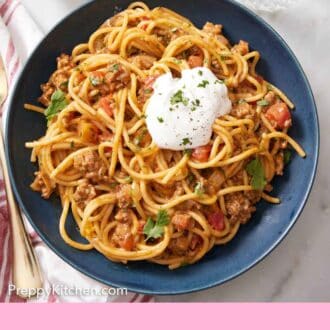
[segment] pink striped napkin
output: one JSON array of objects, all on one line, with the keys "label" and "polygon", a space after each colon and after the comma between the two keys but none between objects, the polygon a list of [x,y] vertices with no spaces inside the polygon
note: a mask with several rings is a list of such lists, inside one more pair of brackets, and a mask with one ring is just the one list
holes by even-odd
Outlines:
[{"label": "pink striped napkin", "polygon": [[[128,292],[127,295],[117,296],[104,294],[109,288],[89,278],[78,272],[59,258],[42,242],[37,234],[33,230],[30,225],[26,221],[26,226],[30,235],[34,248],[40,262],[44,279],[44,293],[37,298],[29,300],[35,302],[145,302],[153,301],[153,297],[145,295],[137,294]],[[9,92],[11,92],[14,83],[22,66],[33,49],[42,38],[42,34],[38,27],[20,2],[15,0],[0,0],[0,52],[4,62],[10,87]],[[21,302],[25,301],[14,294],[10,293],[9,286],[12,276],[12,247],[11,232],[2,173],[0,172],[0,302]],[[8,105],[6,101],[0,112],[5,120]],[[60,294],[62,292],[67,292],[66,288],[72,291],[74,288],[78,294]],[[89,292],[92,294],[79,294],[81,292]]]}]

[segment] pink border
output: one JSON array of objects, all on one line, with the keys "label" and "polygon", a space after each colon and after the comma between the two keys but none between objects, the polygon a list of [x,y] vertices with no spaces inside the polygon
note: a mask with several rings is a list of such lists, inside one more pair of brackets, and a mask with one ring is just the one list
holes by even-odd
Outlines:
[{"label": "pink border", "polygon": [[267,330],[302,329],[314,330],[329,329],[330,304],[311,303],[299,304],[272,304],[258,303],[250,304],[244,303],[236,304],[208,303],[186,304],[113,304],[57,304],[53,305],[45,304],[0,304],[1,325],[7,325],[3,329],[85,329],[116,329],[121,330],[125,329],[182,330],[190,329],[207,330],[212,329],[227,330],[240,329]]}]

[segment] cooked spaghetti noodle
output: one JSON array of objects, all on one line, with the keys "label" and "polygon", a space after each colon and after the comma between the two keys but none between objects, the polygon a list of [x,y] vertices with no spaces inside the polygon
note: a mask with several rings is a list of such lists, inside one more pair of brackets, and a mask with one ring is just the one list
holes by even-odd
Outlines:
[{"label": "cooked spaghetti noodle", "polygon": [[[58,68],[42,88],[43,94],[39,100],[47,109],[26,104],[26,109],[44,113],[49,121],[46,133],[40,140],[25,144],[32,149],[31,161],[39,163],[36,177],[31,187],[47,199],[54,191],[60,196],[63,208],[59,223],[59,231],[64,241],[72,247],[83,250],[96,249],[112,261],[125,263],[132,260],[146,260],[167,266],[171,269],[197,262],[214,246],[228,243],[236,234],[240,226],[248,221],[255,210],[255,204],[262,198],[271,203],[280,203],[279,199],[268,194],[273,189],[270,183],[275,175],[282,175],[289,147],[304,157],[304,150],[286,133],[291,125],[290,111],[294,106],[284,94],[255,72],[260,55],[258,51],[250,51],[247,42],[241,41],[233,47],[221,32],[222,26],[208,23],[201,29],[196,28],[189,20],[168,9],[162,8],[149,9],[143,2],[130,4],[128,9],[112,17],[90,36],[89,41],[74,48],[71,56],[63,54],[58,58]],[[160,75],[170,72],[178,78],[182,70],[200,66],[208,67],[227,87],[232,105],[231,113],[215,120],[211,139],[208,145],[189,150],[179,151],[160,149],[154,144],[146,126],[145,115],[146,106],[153,91],[153,82]],[[86,243],[79,243],[69,237],[65,228],[70,209]]]}]

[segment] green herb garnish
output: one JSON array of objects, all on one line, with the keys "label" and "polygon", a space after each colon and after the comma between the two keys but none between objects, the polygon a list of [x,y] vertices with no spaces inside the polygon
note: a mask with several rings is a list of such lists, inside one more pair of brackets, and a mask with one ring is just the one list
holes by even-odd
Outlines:
[{"label": "green herb garnish", "polygon": [[143,129],[141,133],[134,139],[134,143],[136,146],[140,146],[140,145],[142,141],[146,135],[147,133],[147,129],[145,129],[147,128]]},{"label": "green herb garnish", "polygon": [[99,85],[103,83],[103,79],[99,77],[94,76],[90,76],[89,79],[90,82],[94,87]]},{"label": "green herb garnish", "polygon": [[149,88],[148,88],[144,90],[144,93],[147,94],[151,94],[153,91],[153,89]]},{"label": "green herb garnish", "polygon": [[192,144],[189,138],[183,138],[182,141],[182,145],[184,145],[184,146],[188,144]]},{"label": "green herb garnish", "polygon": [[51,102],[47,109],[45,111],[45,115],[48,121],[49,121],[54,117],[68,105],[68,102],[65,95],[61,90],[58,90],[54,92],[51,97]]},{"label": "green herb garnish", "polygon": [[192,156],[191,155],[193,151],[192,149],[184,149],[183,152],[184,155]]},{"label": "green herb garnish", "polygon": [[165,122],[163,121],[165,120],[161,117],[157,117],[157,120],[161,123]]},{"label": "green herb garnish", "polygon": [[117,63],[113,65],[112,64],[111,71],[114,72],[115,72],[119,70],[119,64]]},{"label": "green herb garnish", "polygon": [[251,184],[254,189],[257,190],[263,190],[267,182],[265,178],[265,174],[264,170],[263,165],[260,159],[257,156],[257,158],[249,162],[246,167],[248,174],[252,176]]},{"label": "green herb garnish", "polygon": [[164,233],[164,227],[168,225],[170,222],[169,216],[166,210],[159,210],[155,222],[150,216],[147,221],[142,232],[147,236],[145,240],[147,241],[152,238],[152,239],[156,239],[161,237]]},{"label": "green herb garnish", "polygon": [[268,106],[269,104],[269,102],[267,100],[263,99],[261,101],[260,99],[257,103],[258,106]]},{"label": "green herb garnish", "polygon": [[182,103],[186,106],[188,105],[189,99],[183,96],[183,92],[182,90],[178,90],[171,98],[170,101],[171,105],[176,105],[174,104]]},{"label": "green herb garnish", "polygon": [[128,176],[124,178],[125,182],[129,184],[133,182],[133,179],[129,176]]},{"label": "green herb garnish", "polygon": [[201,182],[197,182],[197,183],[194,189],[194,193],[198,195],[198,196],[202,196],[205,193],[204,188]]},{"label": "green herb garnish", "polygon": [[199,83],[197,87],[205,88],[207,84],[208,86],[209,82],[208,80],[203,80],[200,84]]},{"label": "green herb garnish", "polygon": [[284,163],[285,165],[289,163],[291,159],[292,154],[290,150],[286,149],[285,149],[283,153],[283,157]]}]

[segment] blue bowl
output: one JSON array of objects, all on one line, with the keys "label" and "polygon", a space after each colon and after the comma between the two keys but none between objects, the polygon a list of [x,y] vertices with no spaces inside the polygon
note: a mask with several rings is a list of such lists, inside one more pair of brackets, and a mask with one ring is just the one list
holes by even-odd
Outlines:
[{"label": "blue bowl", "polygon": [[[24,148],[24,143],[38,138],[44,134],[46,127],[45,119],[39,114],[22,110],[24,102],[35,103],[40,93],[39,85],[46,81],[55,68],[55,58],[62,52],[70,53],[74,46],[87,40],[88,36],[106,19],[119,9],[124,9],[129,4],[129,0],[120,0],[114,1],[101,0],[91,2],[66,18],[53,29],[35,50],[26,65],[16,86],[11,102],[6,134],[7,154],[14,190],[20,205],[35,229],[50,248],[72,266],[94,279],[115,287],[125,287],[132,291],[151,294],[180,294],[208,288],[225,282],[245,272],[261,260],[275,248],[286,235],[297,219],[305,204],[312,186],[317,166],[319,143],[319,131],[317,113],[311,89],[302,69],[294,55],[280,36],[267,24],[255,14],[238,4],[228,0],[211,0],[189,1],[161,0],[145,1],[152,6],[163,6],[168,7],[190,18],[199,28],[207,21],[223,23],[225,35],[234,43],[242,39],[249,42],[252,48],[260,51],[262,57],[257,70],[268,80],[285,91],[295,104],[297,110],[293,112],[293,126],[289,134],[301,144],[307,154],[307,159],[302,159],[296,154],[282,176],[274,180],[274,195],[279,196],[283,202],[279,205],[272,205],[261,201],[257,206],[257,211],[249,223],[241,228],[237,236],[227,245],[214,248],[197,264],[170,271],[166,267],[146,262],[136,262],[124,265],[111,262],[96,251],[82,252],[65,244],[59,234],[58,226],[61,209],[59,199],[54,197],[46,201],[29,188],[36,167],[30,161],[30,151]],[[83,242],[73,221],[68,221],[67,229],[70,236]]]}]

